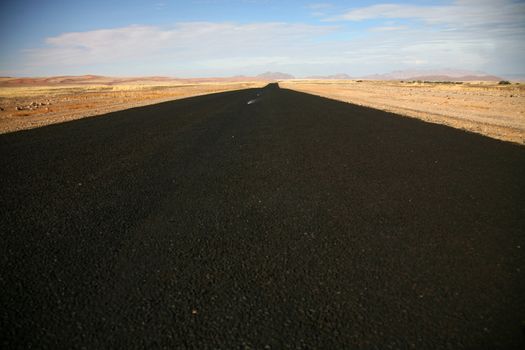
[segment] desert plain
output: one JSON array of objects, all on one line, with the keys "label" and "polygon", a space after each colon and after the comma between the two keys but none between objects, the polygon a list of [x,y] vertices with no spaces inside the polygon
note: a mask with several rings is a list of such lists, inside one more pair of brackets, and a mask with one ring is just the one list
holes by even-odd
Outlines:
[{"label": "desert plain", "polygon": [[113,78],[94,76],[77,76],[79,77],[27,78],[0,78],[0,134],[43,126],[87,117],[100,115],[121,110],[195,96],[241,89],[261,87],[267,84],[261,81],[222,81],[217,79],[213,80],[180,80],[160,77],[144,78]]},{"label": "desert plain", "polygon": [[433,123],[442,124],[499,139],[516,143],[525,144],[525,85],[520,83],[500,84],[496,82],[445,82],[411,81],[335,80],[290,80],[279,84],[283,87],[333,99],[383,110]]},{"label": "desert plain", "polygon": [[[442,124],[514,143],[525,144],[525,85],[520,83],[502,84],[495,82],[463,82],[391,81],[357,80],[290,79],[279,81],[281,87],[387,111],[433,123]],[[139,78],[112,78],[96,76],[80,76],[76,77],[30,78],[0,78],[0,134],[88,117],[125,109],[211,93],[261,87],[270,81],[258,79],[177,79],[159,77]]]}]

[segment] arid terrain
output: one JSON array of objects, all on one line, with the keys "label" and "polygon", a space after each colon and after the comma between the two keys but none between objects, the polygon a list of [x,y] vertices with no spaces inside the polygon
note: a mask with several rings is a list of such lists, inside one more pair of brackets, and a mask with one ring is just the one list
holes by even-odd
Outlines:
[{"label": "arid terrain", "polygon": [[496,82],[473,82],[457,83],[381,81],[339,80],[290,80],[280,83],[281,87],[292,89],[334,99],[388,111],[407,116],[421,119],[429,122],[442,124],[486,135],[495,138],[516,143],[525,144],[525,85],[516,83],[501,85]]},{"label": "arid terrain", "polygon": [[519,84],[500,85],[496,82],[479,82],[457,83],[377,81],[343,80],[289,80],[280,84],[282,87],[356,104],[371,107],[420,119],[434,123],[442,124],[478,133],[502,140],[525,144],[525,85]]},{"label": "arid terrain", "polygon": [[219,79],[213,80],[178,80],[160,77],[144,78],[111,78],[92,76],[63,77],[28,79],[0,78],[0,133],[4,133],[47,125],[92,116],[99,115],[114,111],[188,97],[212,93],[264,86],[267,82],[261,81],[223,81]]},{"label": "arid terrain", "polygon": [[[516,83],[501,85],[496,82],[482,82],[446,83],[411,81],[335,80],[311,79],[280,80],[281,87],[370,107],[478,133],[502,140],[525,144],[525,85]],[[179,79],[160,77],[122,78],[112,78],[97,76],[66,76],[46,78],[0,78],[0,133],[26,129],[165,101],[217,92],[265,86],[269,80],[262,77],[239,77],[219,79]]]}]

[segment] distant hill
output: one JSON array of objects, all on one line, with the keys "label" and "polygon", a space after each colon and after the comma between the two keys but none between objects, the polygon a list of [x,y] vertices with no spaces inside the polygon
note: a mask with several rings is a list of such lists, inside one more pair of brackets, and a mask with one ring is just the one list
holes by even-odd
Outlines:
[{"label": "distant hill", "polygon": [[362,77],[363,79],[376,80],[413,80],[436,81],[498,81],[503,80],[503,78],[485,73],[480,71],[474,71],[450,69],[445,69],[441,70],[414,70],[394,71],[390,73],[382,74],[375,74]]},{"label": "distant hill", "polygon": [[230,82],[253,81],[269,81],[289,79],[293,79],[295,77],[286,73],[276,72],[267,72],[254,77],[239,75],[231,77],[213,77],[191,78],[182,78],[158,76],[132,77],[113,77],[94,75],[66,76],[38,77],[0,77],[0,86],[6,87],[41,86],[76,85],[108,85],[146,83],[191,83],[214,82]]},{"label": "distant hill", "polygon": [[292,75],[280,72],[266,72],[256,76],[256,78],[263,79],[273,80],[288,79],[292,79],[296,78]]},{"label": "distant hill", "polygon": [[6,78],[0,78],[0,86],[42,86],[65,85],[108,85],[123,84],[147,82],[166,82],[179,81],[180,79],[175,78],[154,76],[150,77],[110,77],[94,75],[83,75],[81,76],[64,76],[42,77]]},{"label": "distant hill", "polygon": [[[271,81],[291,79],[296,79],[293,75],[280,72],[267,72],[254,76],[246,76],[240,75],[228,77],[175,78],[177,77],[154,76],[138,77],[113,77],[94,75],[66,76],[40,77],[0,77],[0,86],[6,87],[76,85],[102,85],[164,83],[187,83],[220,82],[263,81]],[[484,72],[446,69],[447,70],[414,70],[396,71],[385,74],[377,74],[360,77],[358,79],[379,80],[405,80],[410,81],[414,80],[429,81],[499,81],[504,80],[525,81],[525,77],[516,75],[510,79],[488,74]],[[323,76],[309,76],[304,79],[334,80],[338,79],[343,80],[352,80],[358,78],[342,73]]]},{"label": "distant hill", "polygon": [[304,78],[307,79],[312,79],[331,80],[339,80],[337,79],[344,80],[349,80],[353,79],[352,77],[348,75],[343,73],[339,73],[339,74],[323,76],[309,76]]}]

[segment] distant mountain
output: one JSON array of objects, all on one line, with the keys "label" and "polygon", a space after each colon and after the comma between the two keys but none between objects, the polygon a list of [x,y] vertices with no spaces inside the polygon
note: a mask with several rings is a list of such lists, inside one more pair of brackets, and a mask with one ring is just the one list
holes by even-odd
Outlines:
[{"label": "distant mountain", "polygon": [[192,83],[215,82],[233,82],[256,81],[272,81],[288,79],[293,79],[293,75],[277,72],[267,72],[254,77],[250,76],[239,75],[231,77],[211,77],[189,78],[182,78],[158,76],[130,77],[114,77],[94,75],[64,76],[38,77],[0,77],[0,87],[46,86],[73,85],[106,85],[129,84],[138,84],[143,83],[147,84],[156,83]]},{"label": "distant mountain", "polygon": [[296,78],[292,75],[280,72],[266,72],[256,76],[256,78],[263,79],[273,80],[288,79],[292,79]]},{"label": "distant mountain", "polygon": [[441,70],[412,70],[394,71],[390,73],[382,74],[375,74],[362,77],[363,79],[376,80],[415,80],[438,81],[498,81],[503,80],[502,78],[479,71],[474,71],[451,69],[443,69]]},{"label": "distant mountain", "polygon": [[343,73],[339,73],[339,74],[323,76],[309,76],[304,78],[307,79],[313,79],[332,80],[339,80],[337,79],[344,80],[349,80],[353,79],[352,77],[348,75]]},{"label": "distant mountain", "polygon": [[525,74],[505,74],[504,77],[507,80],[518,82],[525,82]]},{"label": "distant mountain", "polygon": [[105,85],[109,85],[129,83],[152,82],[169,82],[180,81],[180,79],[168,77],[153,76],[149,77],[110,77],[94,75],[83,75],[79,76],[64,76],[42,77],[2,78],[0,78],[0,86],[39,86],[62,85],[94,85],[98,84]]}]

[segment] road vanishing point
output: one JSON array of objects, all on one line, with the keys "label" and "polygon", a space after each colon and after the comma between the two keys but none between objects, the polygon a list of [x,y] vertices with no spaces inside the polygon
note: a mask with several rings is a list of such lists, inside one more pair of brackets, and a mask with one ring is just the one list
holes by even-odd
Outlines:
[{"label": "road vanishing point", "polygon": [[157,104],[0,136],[1,342],[3,348],[97,349],[110,348],[192,348],[427,349],[521,349],[525,343],[525,147],[385,112],[279,88],[275,83],[263,88],[220,93]]}]

